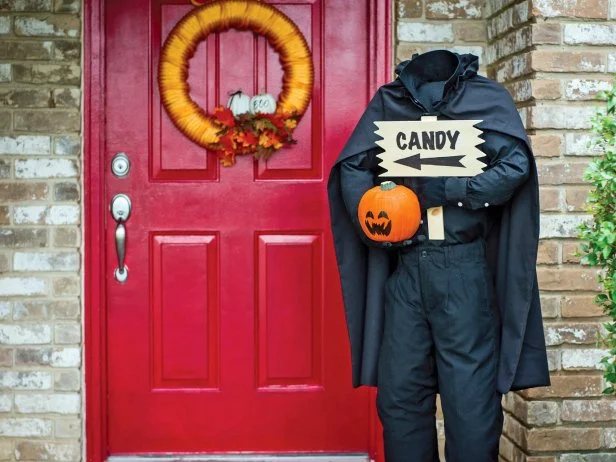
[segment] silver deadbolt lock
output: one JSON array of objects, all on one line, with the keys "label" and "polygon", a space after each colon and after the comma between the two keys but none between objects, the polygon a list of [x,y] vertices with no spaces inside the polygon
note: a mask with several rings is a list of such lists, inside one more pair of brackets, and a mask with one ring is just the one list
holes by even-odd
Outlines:
[{"label": "silver deadbolt lock", "polygon": [[115,234],[116,252],[118,260],[118,267],[113,274],[118,282],[123,283],[128,279],[128,269],[125,264],[126,246],[126,227],[124,223],[128,220],[131,212],[131,202],[128,196],[120,193],[115,195],[111,202],[110,209],[112,216],[117,223]]},{"label": "silver deadbolt lock", "polygon": [[128,157],[125,152],[118,152],[113,158],[111,164],[112,173],[119,178],[126,176],[129,172],[130,168],[130,162]]}]

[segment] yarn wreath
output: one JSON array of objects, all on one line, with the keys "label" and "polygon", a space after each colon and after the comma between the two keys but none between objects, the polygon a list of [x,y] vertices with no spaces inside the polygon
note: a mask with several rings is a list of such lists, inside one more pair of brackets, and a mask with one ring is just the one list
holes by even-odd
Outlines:
[{"label": "yarn wreath", "polygon": [[[182,18],[171,31],[162,48],[159,66],[158,82],[163,106],[175,126],[192,141],[206,149],[217,151],[223,165],[227,166],[235,164],[237,155],[253,154],[257,158],[268,158],[275,151],[294,142],[291,134],[309,105],[313,85],[314,71],[311,53],[303,35],[295,23],[277,8],[257,0],[215,0],[197,7]],[[268,42],[279,55],[283,71],[282,89],[277,99],[276,112],[272,114],[243,114],[236,119],[227,107],[217,106],[211,116],[191,99],[188,81],[189,62],[199,44],[212,33],[225,31],[232,28],[251,31],[266,38]]]}]

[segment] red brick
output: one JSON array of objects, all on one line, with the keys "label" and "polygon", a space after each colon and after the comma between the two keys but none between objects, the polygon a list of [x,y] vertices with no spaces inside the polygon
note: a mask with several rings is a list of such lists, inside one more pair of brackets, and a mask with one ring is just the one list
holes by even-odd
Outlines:
[{"label": "red brick", "polygon": [[500,454],[499,462],[507,462],[513,460],[515,452],[519,452],[519,450],[505,435],[501,435],[499,447],[499,456]]},{"label": "red brick", "polygon": [[396,48],[396,57],[398,61],[402,61],[410,59],[414,53],[421,53],[425,51],[422,47],[414,44],[408,43],[400,43]]},{"label": "red brick", "polygon": [[532,40],[533,44],[557,44],[561,43],[561,25],[558,23],[551,23],[546,22],[540,23],[532,24]]},{"label": "red brick", "polygon": [[597,428],[554,428],[552,429],[529,429],[527,436],[528,445],[527,449],[531,451],[539,451],[582,450],[588,450],[599,449],[601,446],[601,429]]},{"label": "red brick", "polygon": [[571,187],[566,189],[565,196],[566,194],[566,206],[568,211],[573,212],[573,211],[580,212],[587,212],[588,204],[585,202],[588,196],[589,188],[587,187]]},{"label": "red brick", "polygon": [[531,80],[531,93],[533,98],[537,100],[552,100],[559,99],[561,95],[561,86],[559,80]]},{"label": "red brick", "polygon": [[596,305],[593,301],[594,295],[569,295],[563,297],[561,301],[561,315],[566,318],[579,317],[595,317],[604,315],[603,310],[599,305]]},{"label": "red brick", "polygon": [[3,348],[1,349],[0,350],[0,367],[9,367],[9,368],[13,367],[13,356],[14,354],[12,349]]},{"label": "red brick", "polygon": [[531,64],[532,70],[542,72],[605,72],[605,54],[600,52],[590,51],[579,51],[537,50],[531,51]]},{"label": "red brick", "polygon": [[578,290],[599,291],[599,284],[597,280],[597,270],[588,268],[579,268],[574,266],[572,267],[555,268],[549,267],[538,267],[537,271],[539,286],[541,290]]},{"label": "red brick", "polygon": [[466,42],[486,42],[486,28],[484,22],[472,21],[464,21],[466,22],[456,23],[455,27],[456,35],[456,39]]},{"label": "red brick", "polygon": [[503,428],[503,433],[519,447],[525,448],[527,444],[527,429],[519,421],[507,415],[505,417]]},{"label": "red brick", "polygon": [[549,240],[545,240],[543,239],[539,241],[537,261],[538,264],[555,264],[559,263],[559,259],[560,245],[557,241]]},{"label": "red brick", "polygon": [[543,318],[554,318],[558,316],[560,312],[560,297],[556,296],[544,296],[543,294],[540,298],[541,309]]},{"label": "red brick", "polygon": [[423,0],[398,0],[397,5],[398,17],[403,18],[417,18],[422,16],[423,4]]},{"label": "red brick", "polygon": [[562,139],[561,135],[531,135],[529,136],[532,146],[533,152],[536,157],[559,157],[561,153]]},{"label": "red brick", "polygon": [[0,225],[6,225],[10,224],[10,211],[8,206],[2,205],[4,206],[0,206]]},{"label": "red brick", "polygon": [[11,129],[12,123],[12,119],[11,112],[7,111],[0,111],[0,131],[8,131]]},{"label": "red brick", "polygon": [[5,202],[14,201],[46,200],[48,193],[48,187],[46,183],[32,182],[21,182],[17,183],[0,183],[0,201]]},{"label": "red brick", "polygon": [[528,389],[521,392],[522,396],[528,399],[563,398],[570,398],[591,397],[600,396],[602,389],[602,377],[598,375],[551,375],[551,387],[540,387]]},{"label": "red brick", "polygon": [[2,234],[0,234],[0,248],[7,248],[11,249],[20,248],[38,248],[47,246],[48,240],[46,229],[38,228],[7,228],[5,227]]},{"label": "red brick", "polygon": [[586,162],[568,162],[564,163],[546,162],[538,162],[537,167],[540,184],[581,184],[585,182],[583,178],[584,172],[588,165]]},{"label": "red brick", "polygon": [[576,240],[574,241],[569,241],[563,242],[562,249],[562,257],[563,263],[579,263],[581,257],[574,256],[574,252],[580,248],[581,241]]},{"label": "red brick", "polygon": [[78,443],[68,443],[67,444],[38,442],[24,441],[18,443],[15,450],[18,460],[30,461],[75,460],[79,458],[80,446]]},{"label": "red brick", "polygon": [[540,190],[540,205],[541,211],[562,211],[562,206],[561,193],[560,189],[556,188],[549,188],[541,187]]},{"label": "red brick", "polygon": [[612,400],[565,400],[562,404],[561,418],[563,422],[601,422],[613,420],[616,413],[616,401]]},{"label": "red brick", "polygon": [[0,273],[7,272],[11,270],[11,260],[10,256],[4,253],[0,253]]}]

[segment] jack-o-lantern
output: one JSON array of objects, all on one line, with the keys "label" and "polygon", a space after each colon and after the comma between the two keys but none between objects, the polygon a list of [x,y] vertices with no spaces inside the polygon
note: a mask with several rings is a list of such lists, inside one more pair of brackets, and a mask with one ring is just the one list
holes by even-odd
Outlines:
[{"label": "jack-o-lantern", "polygon": [[399,242],[411,238],[419,228],[421,217],[420,205],[416,194],[410,189],[387,180],[380,185],[370,189],[363,195],[358,208],[358,218],[364,232],[371,240],[382,242]]}]

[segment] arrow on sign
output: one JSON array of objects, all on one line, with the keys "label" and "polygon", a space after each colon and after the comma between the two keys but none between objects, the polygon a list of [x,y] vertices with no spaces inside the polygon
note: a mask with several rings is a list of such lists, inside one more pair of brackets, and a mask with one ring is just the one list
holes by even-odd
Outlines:
[{"label": "arrow on sign", "polygon": [[420,171],[422,165],[433,165],[457,167],[465,167],[460,161],[465,155],[454,156],[434,157],[424,158],[420,157],[421,152],[411,156],[396,160],[394,162],[413,168]]}]

